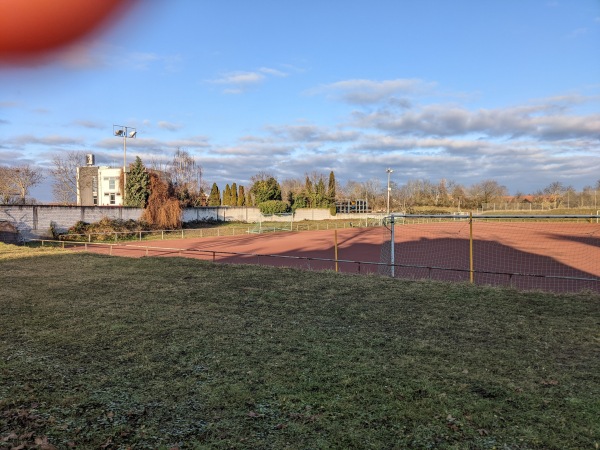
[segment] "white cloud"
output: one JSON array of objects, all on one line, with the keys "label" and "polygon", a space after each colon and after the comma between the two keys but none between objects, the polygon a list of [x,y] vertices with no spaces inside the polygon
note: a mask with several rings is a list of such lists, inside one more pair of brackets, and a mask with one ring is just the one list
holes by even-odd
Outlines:
[{"label": "white cloud", "polygon": [[223,93],[230,94],[240,94],[245,92],[252,87],[256,86],[264,82],[270,77],[286,77],[288,73],[272,68],[263,67],[254,71],[237,71],[225,73],[213,80],[208,80],[208,83],[224,85],[228,86],[223,89]]},{"label": "white cloud", "polygon": [[11,139],[11,142],[19,146],[34,145],[57,146],[62,146],[83,145],[84,141],[83,139],[78,139],[66,136],[56,135],[51,135],[43,137],[40,137],[32,135],[21,135],[15,137]]},{"label": "white cloud", "polygon": [[106,124],[103,122],[97,122],[89,120],[77,120],[73,122],[74,124],[85,128],[92,129],[102,129],[106,128]]},{"label": "white cloud", "polygon": [[294,142],[318,142],[322,143],[331,142],[346,142],[355,140],[359,136],[359,132],[348,130],[329,130],[329,128],[306,124],[300,125],[270,126],[266,128],[272,135],[284,140]]},{"label": "white cloud", "polygon": [[227,73],[216,79],[212,80],[212,83],[219,84],[225,84],[238,85],[243,86],[251,84],[256,84],[261,82],[265,79],[265,75],[258,72],[233,72],[231,73]]},{"label": "white cloud", "polygon": [[259,69],[260,72],[266,74],[266,75],[270,75],[278,77],[284,77],[288,76],[288,74],[282,71],[275,69],[264,67],[263,67]]},{"label": "white cloud", "polygon": [[158,123],[158,127],[169,131],[176,131],[182,128],[182,125],[169,122],[165,121],[159,121]]},{"label": "white cloud", "polygon": [[429,105],[399,113],[386,110],[380,110],[369,113],[358,112],[354,114],[354,126],[362,128],[373,128],[400,135],[431,136],[459,136],[469,134],[478,134],[482,137],[493,138],[515,138],[526,136],[533,138],[552,140],[586,136],[591,137],[597,135],[600,124],[600,114],[584,115],[568,115],[554,104],[541,104],[499,109],[483,109],[471,111],[463,107],[447,105]]},{"label": "white cloud", "polygon": [[337,82],[325,85],[309,90],[308,93],[313,95],[320,94],[324,94],[332,98],[353,104],[363,105],[377,103],[390,98],[397,94],[408,95],[420,95],[432,91],[437,84],[417,79],[396,79],[392,80],[376,81],[364,79],[352,79]]}]

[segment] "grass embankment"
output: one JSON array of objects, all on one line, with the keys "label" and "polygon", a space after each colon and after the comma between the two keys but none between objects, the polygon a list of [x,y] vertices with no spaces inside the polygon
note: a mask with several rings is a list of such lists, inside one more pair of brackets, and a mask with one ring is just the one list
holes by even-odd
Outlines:
[{"label": "grass embankment", "polygon": [[0,448],[320,448],[352,448],[595,449],[600,441],[600,297],[591,295],[556,295],[431,282],[418,282],[250,266],[215,265],[190,259],[164,258],[121,259],[88,254],[63,254],[0,260]]},{"label": "grass embankment", "polygon": [[169,230],[155,230],[144,223],[131,220],[126,221],[117,219],[113,220],[105,218],[98,222],[90,224],[79,222],[66,233],[55,236],[61,241],[95,242],[169,239],[188,238],[196,238],[222,236],[245,235],[252,233],[275,231],[301,231],[322,230],[342,228],[376,226],[381,224],[380,220],[375,218],[348,220],[316,220],[312,221],[304,220],[293,222],[266,222],[258,223],[206,221],[197,221],[184,223],[182,228]]}]

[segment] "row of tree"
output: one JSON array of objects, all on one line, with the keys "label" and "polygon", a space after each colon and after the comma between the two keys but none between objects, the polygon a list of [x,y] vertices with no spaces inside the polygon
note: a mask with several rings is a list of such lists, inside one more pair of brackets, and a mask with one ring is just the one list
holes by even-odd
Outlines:
[{"label": "row of tree", "polygon": [[[337,200],[365,199],[373,210],[386,210],[388,189],[377,179],[360,182],[350,181],[343,186],[338,184],[332,170],[327,177],[317,171],[297,179],[287,179],[280,182],[269,173],[261,172],[252,177],[250,189],[238,183],[226,184],[222,193],[215,182],[210,189],[203,178],[203,168],[187,150],[177,149],[170,160],[150,160],[146,167],[138,157],[128,170],[125,206],[140,206],[146,203],[150,193],[140,186],[150,183],[145,174],[155,173],[166,183],[169,197],[177,199],[181,207],[206,206],[257,206],[266,202],[280,202],[270,205],[278,210],[304,208],[332,208]],[[435,182],[425,179],[407,181],[403,186],[390,182],[390,210],[399,210],[417,206],[455,207],[465,209],[477,208],[490,203],[507,201],[508,189],[494,180],[486,180],[467,186],[445,179]],[[85,151],[70,151],[54,155],[49,172],[54,181],[52,188],[54,201],[63,204],[75,204],[77,192],[76,168],[85,165]],[[550,203],[553,207],[568,206],[596,206],[597,192],[600,188],[600,179],[595,186],[586,186],[581,192],[559,182],[554,182],[528,196],[520,192],[513,196],[514,201],[526,200],[541,203]],[[0,167],[0,203],[27,203],[30,189],[43,181],[45,175],[41,169],[27,165],[13,167]]]},{"label": "row of tree", "polygon": [[222,196],[217,184],[213,183],[210,193],[206,202],[206,206],[245,206],[252,203],[250,193],[246,194],[245,187],[242,185],[238,186],[234,181],[231,186],[227,183],[223,194]]}]

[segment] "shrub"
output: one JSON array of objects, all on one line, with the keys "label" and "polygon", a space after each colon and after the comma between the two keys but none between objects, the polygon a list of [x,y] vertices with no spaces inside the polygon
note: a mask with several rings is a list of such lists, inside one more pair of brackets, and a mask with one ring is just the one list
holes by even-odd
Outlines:
[{"label": "shrub", "polygon": [[153,227],[160,229],[173,229],[181,227],[182,210],[179,201],[171,193],[168,184],[161,180],[157,174],[151,172],[150,177],[150,194],[147,206],[141,218]]},{"label": "shrub", "polygon": [[286,213],[290,211],[290,207],[289,207],[288,203],[280,200],[270,200],[263,202],[258,205],[260,212],[265,215],[271,214]]},{"label": "shrub", "polygon": [[84,234],[86,231],[89,225],[87,222],[81,221],[77,221],[73,226],[68,229],[67,233],[70,234]]},{"label": "shrub", "polygon": [[54,240],[58,240],[60,236],[60,234],[57,229],[57,225],[56,222],[52,221],[51,220],[49,230],[51,235]]}]

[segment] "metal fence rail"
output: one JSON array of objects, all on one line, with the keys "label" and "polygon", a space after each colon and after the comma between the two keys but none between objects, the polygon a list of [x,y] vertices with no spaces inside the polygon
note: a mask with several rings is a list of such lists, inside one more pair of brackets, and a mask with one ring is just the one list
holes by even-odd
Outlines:
[{"label": "metal fence rail", "polygon": [[508,286],[512,286],[513,279],[520,278],[545,279],[566,282],[583,282],[589,284],[592,290],[600,292],[600,277],[592,277],[545,275],[537,273],[481,270],[429,265],[378,262],[289,255],[282,255],[236,252],[207,249],[171,247],[158,247],[146,245],[129,245],[122,243],[107,243],[69,242],[53,240],[34,240],[44,246],[49,245],[69,249],[82,250],[97,253],[106,253],[111,256],[138,257],[157,257],[162,256],[171,257],[176,256],[200,259],[214,263],[252,264],[261,265],[287,267],[319,271],[328,270],[352,274],[377,274],[390,269],[419,269],[427,272],[427,276],[419,277],[419,279],[440,280],[432,275],[437,271],[461,274],[465,275],[463,282],[468,282],[467,277],[473,275],[489,275],[506,277]]}]

